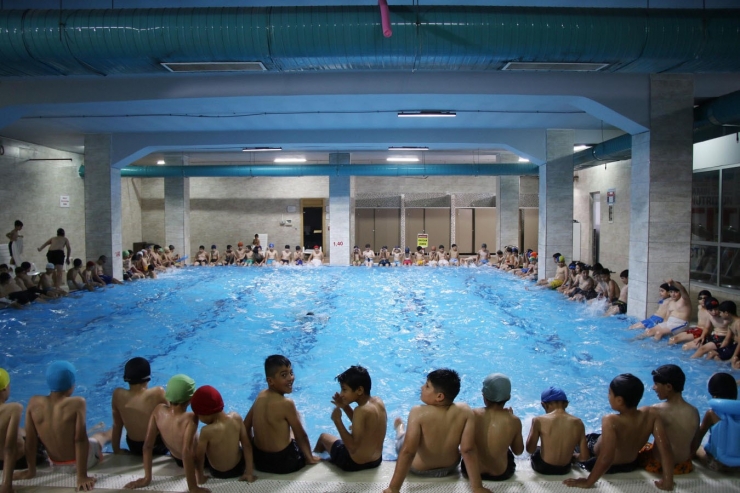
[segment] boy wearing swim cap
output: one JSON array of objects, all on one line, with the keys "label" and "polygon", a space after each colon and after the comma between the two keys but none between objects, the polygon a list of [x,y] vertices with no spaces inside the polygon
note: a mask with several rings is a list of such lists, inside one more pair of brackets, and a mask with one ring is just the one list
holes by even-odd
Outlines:
[{"label": "boy wearing swim cap", "polygon": [[4,451],[0,466],[2,473],[2,485],[0,489],[0,493],[13,493],[12,482],[14,469],[27,469],[25,455],[24,442],[22,433],[19,428],[24,407],[19,403],[7,403],[10,393],[10,377],[5,369],[0,368],[0,450]]},{"label": "boy wearing swim cap", "polygon": [[290,265],[291,261],[292,253],[290,245],[286,244],[283,251],[281,253],[281,265]]},{"label": "boy wearing swim cap", "polygon": [[324,255],[319,246],[318,245],[314,245],[313,251],[312,251],[308,260],[308,263],[315,266],[321,266],[323,263]]},{"label": "boy wearing swim cap", "polygon": [[[122,428],[126,428],[126,442],[128,446],[128,451],[136,455],[143,455],[143,449],[150,418],[154,410],[158,405],[167,403],[164,388],[160,387],[147,388],[151,377],[150,363],[145,359],[140,357],[135,357],[126,362],[123,377],[124,381],[128,383],[129,389],[117,388],[113,391],[112,402],[113,425],[112,432],[112,446],[114,454],[120,454],[126,452],[121,447]],[[154,455],[165,455],[168,451],[159,435],[154,448]]]},{"label": "boy wearing swim cap", "polygon": [[247,433],[252,438],[253,452],[255,468],[261,471],[278,474],[286,474],[300,470],[307,464],[316,464],[321,460],[312,454],[309,439],[293,401],[284,396],[292,392],[295,379],[290,360],[282,355],[272,355],[265,359],[264,367],[268,388],[259,393],[244,421]]},{"label": "boy wearing swim cap", "polygon": [[390,484],[382,493],[399,493],[405,479],[408,473],[426,477],[443,477],[457,472],[461,454],[466,464],[471,488],[474,493],[492,492],[482,486],[476,443],[475,418],[473,412],[467,404],[461,403],[455,404],[454,400],[460,389],[460,378],[454,370],[446,369],[439,369],[428,374],[426,382],[421,388],[420,398],[424,405],[412,407],[408,417],[408,429],[404,429],[403,421],[399,417],[394,420],[398,458]]},{"label": "boy wearing swim cap", "polygon": [[[734,445],[736,434],[732,435],[732,430],[728,428],[722,429],[721,423],[722,419],[711,406],[705,413],[698,431],[692,443],[692,448],[695,452],[695,458],[711,469],[720,472],[737,472],[740,468],[734,464],[730,465],[721,462],[720,456],[733,455],[729,448],[736,449]],[[708,392],[712,399],[711,404],[730,407],[729,416],[737,415],[737,411],[740,407],[736,403],[738,392],[737,383],[732,375],[728,373],[721,372],[713,374],[708,383]],[[701,444],[707,432],[711,432],[708,443],[702,448]],[[724,423],[730,427],[737,422],[734,419],[735,423],[730,422]],[[738,457],[732,457],[736,462]]]},{"label": "boy wearing swim cap", "polygon": [[207,460],[213,477],[224,479],[238,477],[240,481],[254,482],[256,478],[253,473],[252,448],[241,416],[237,412],[223,413],[224,404],[220,393],[213,387],[206,385],[197,389],[191,400],[191,407],[200,421],[206,425],[201,429],[196,452],[196,462],[199,468],[199,476],[204,477],[204,464]]},{"label": "boy wearing swim cap", "polygon": [[[496,430],[496,433],[477,432],[475,440],[478,453],[478,464],[482,480],[501,481],[509,479],[515,472],[514,455],[521,455],[524,449],[521,420],[509,409],[505,409],[505,405],[511,396],[511,383],[508,377],[499,373],[487,375],[482,384],[482,394],[485,407],[473,409],[475,420],[475,428],[479,430]],[[461,467],[463,473],[466,474],[466,465],[464,462]]]},{"label": "boy wearing swim cap", "polygon": [[[653,388],[661,402],[652,406],[651,409],[655,410],[662,418],[675,463],[674,474],[686,474],[693,471],[692,458],[696,449],[692,449],[692,442],[699,428],[699,414],[697,409],[683,399],[682,394],[686,378],[684,373],[678,365],[668,364],[663,365],[652,371],[653,383]],[[640,465],[650,472],[661,473],[661,464],[653,452],[653,444],[646,444],[639,454]]]},{"label": "boy wearing swim cap", "polygon": [[266,264],[268,265],[272,265],[277,259],[277,253],[278,253],[274,248],[274,243],[270,243],[268,246],[268,250],[265,253]]},{"label": "boy wearing swim cap", "polygon": [[195,381],[183,373],[174,376],[168,381],[165,393],[167,403],[156,405],[149,421],[143,451],[143,464],[145,477],[131,482],[125,485],[126,490],[148,486],[152,479],[152,459],[157,437],[161,435],[163,441],[177,465],[184,468],[189,493],[210,493],[209,489],[203,488],[197,485],[204,484],[207,478],[200,473],[204,467],[196,462],[197,436],[198,420],[194,413],[186,412],[195,391]]},{"label": "boy wearing swim cap", "polygon": [[[580,447],[577,459],[583,462],[590,458],[586,441],[584,424],[580,419],[566,412],[569,403],[566,394],[562,389],[555,387],[550,387],[541,393],[541,405],[547,414],[533,418],[529,435],[526,442],[526,451],[531,454],[530,461],[533,470],[541,474],[550,475],[562,475],[571,472],[571,463],[576,447]],[[542,446],[537,446],[540,441]]]},{"label": "boy wearing swim cap", "polygon": [[[366,369],[360,366],[353,366],[335,378],[340,384],[340,391],[334,394],[332,402],[335,406],[331,418],[339,433],[339,437],[323,432],[315,445],[314,452],[329,452],[331,462],[345,471],[357,471],[379,467],[382,461],[382,451],[387,425],[387,415],[383,401],[378,397],[371,396],[371,378]],[[347,430],[342,420],[343,410],[351,422],[351,432]],[[349,405],[353,403],[358,404],[354,409]]]},{"label": "boy wearing swim cap", "polygon": [[618,413],[605,415],[602,419],[602,435],[594,433],[587,435],[587,445],[592,458],[580,464],[590,472],[588,478],[574,478],[563,480],[565,485],[573,487],[590,488],[603,474],[609,474],[634,471],[638,466],[638,454],[652,434],[662,467],[662,479],[653,482],[660,490],[673,490],[673,456],[662,419],[658,413],[648,407],[636,408],[644,393],[644,384],[636,377],[630,374],[621,374],[611,381],[608,394],[609,404]]},{"label": "boy wearing swim cap", "polygon": [[71,363],[64,361],[55,361],[46,369],[46,378],[50,391],[49,396],[34,396],[30,398],[27,409],[25,427],[26,436],[25,445],[26,459],[29,469],[15,473],[14,479],[30,479],[35,477],[38,445],[39,440],[43,443],[52,466],[74,466],[76,470],[76,489],[87,491],[93,489],[96,479],[87,475],[87,471],[103,459],[102,449],[111,439],[111,430],[87,436],[85,419],[86,415],[86,403],[83,397],[72,397],[76,379],[76,370]]}]

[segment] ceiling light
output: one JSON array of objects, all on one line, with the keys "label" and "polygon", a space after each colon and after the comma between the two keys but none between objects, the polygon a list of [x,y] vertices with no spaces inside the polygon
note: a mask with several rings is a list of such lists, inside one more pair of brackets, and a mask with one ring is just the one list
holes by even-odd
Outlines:
[{"label": "ceiling light", "polygon": [[418,162],[420,158],[416,157],[390,157],[386,159],[389,162]]},{"label": "ceiling light", "polygon": [[529,159],[524,158],[520,157],[519,156],[518,162],[522,163],[526,163],[530,162]]},{"label": "ceiling light", "polygon": [[306,158],[300,157],[295,157],[291,158],[276,158],[274,159],[274,163],[304,163],[306,162]]},{"label": "ceiling light", "polygon": [[244,152],[259,152],[278,151],[282,151],[282,147],[246,147],[241,150]]},{"label": "ceiling light", "polygon": [[388,150],[391,151],[427,151],[430,149],[427,147],[422,147],[406,146],[402,146],[400,147],[389,147]]},{"label": "ceiling light", "polygon": [[398,113],[397,117],[419,118],[417,117],[428,118],[455,117],[456,117],[456,113],[452,111],[402,111]]},{"label": "ceiling light", "polygon": [[584,150],[590,148],[590,146],[582,145],[578,145],[574,146],[574,152],[579,152]]},{"label": "ceiling light", "polygon": [[166,165],[165,160],[160,160],[162,159],[158,160],[156,164],[159,165]]}]

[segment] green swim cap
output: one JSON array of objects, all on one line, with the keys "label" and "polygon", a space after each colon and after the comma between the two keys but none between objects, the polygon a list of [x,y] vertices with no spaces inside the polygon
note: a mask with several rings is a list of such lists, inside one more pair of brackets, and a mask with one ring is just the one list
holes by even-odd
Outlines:
[{"label": "green swim cap", "polygon": [[171,404],[181,404],[191,399],[195,391],[195,381],[186,375],[182,374],[177,374],[170,379],[167,384],[165,397]]},{"label": "green swim cap", "polygon": [[10,382],[10,378],[8,373],[5,369],[1,368],[0,369],[0,391],[5,390],[8,386]]}]

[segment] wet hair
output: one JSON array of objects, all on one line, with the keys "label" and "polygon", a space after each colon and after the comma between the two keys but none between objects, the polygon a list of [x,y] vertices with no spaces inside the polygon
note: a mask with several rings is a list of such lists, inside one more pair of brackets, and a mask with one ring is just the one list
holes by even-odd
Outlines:
[{"label": "wet hair", "polygon": [[2,272],[4,273],[0,273],[0,284],[5,284],[9,282],[11,278],[10,274],[6,272]]},{"label": "wet hair", "polygon": [[620,278],[629,278],[629,270],[625,269],[627,270],[624,270],[619,274]]},{"label": "wet hair", "polygon": [[15,220],[14,225],[16,227],[23,227],[23,223],[19,220]]},{"label": "wet hair", "polygon": [[232,245],[227,245],[227,249],[231,249],[232,247]]},{"label": "wet hair", "polygon": [[169,248],[171,251],[175,249],[174,245],[169,245]]},{"label": "wet hair", "polygon": [[199,248],[200,249],[205,249],[205,246],[204,245],[200,245]]},{"label": "wet hair", "polygon": [[427,379],[437,392],[444,394],[446,401],[453,402],[460,390],[460,377],[456,371],[444,368],[442,369],[434,370],[427,375]]},{"label": "wet hair", "polygon": [[708,391],[712,398],[736,400],[738,392],[737,389],[737,384],[735,378],[729,373],[720,372],[713,375],[708,382]]},{"label": "wet hair", "polygon": [[698,297],[699,296],[711,297],[712,295],[710,291],[706,290],[702,290],[698,293]]},{"label": "wet hair", "polygon": [[615,397],[621,397],[628,408],[636,408],[640,401],[644,393],[644,384],[640,379],[629,373],[625,373],[617,376],[611,382],[609,387]]},{"label": "wet hair", "polygon": [[451,249],[453,247],[457,247],[457,244],[453,243],[451,246]]},{"label": "wet hair", "polygon": [[737,311],[736,304],[732,301],[727,300],[719,304],[718,310],[721,312],[725,312],[729,313],[734,316],[737,316]]},{"label": "wet hair", "polygon": [[653,382],[659,384],[670,384],[675,392],[682,392],[685,385],[686,377],[681,368],[676,365],[671,364],[667,364],[659,367],[652,371]]},{"label": "wet hair", "polygon": [[298,250],[302,249],[301,248],[301,247],[300,245],[296,245],[295,249]]},{"label": "wet hair", "polygon": [[365,248],[369,248],[372,246],[370,244],[366,244],[365,247]]},{"label": "wet hair", "polygon": [[668,291],[670,286],[666,283],[662,283],[659,287],[659,288],[665,290],[663,291]]},{"label": "wet hair", "polygon": [[286,249],[290,249],[290,245],[286,244],[284,248]]},{"label": "wet hair", "polygon": [[21,266],[17,266],[14,270],[14,274],[15,273],[17,277],[18,275],[23,273],[25,269]]},{"label": "wet hair", "polygon": [[76,258],[75,260],[74,258],[73,265],[74,267],[78,267],[82,266],[82,260],[78,258]]},{"label": "wet hair", "polygon": [[107,259],[106,255],[101,255],[98,260],[106,261]]},{"label": "wet hair", "polygon": [[367,369],[359,365],[355,365],[346,370],[335,378],[339,383],[347,385],[351,390],[356,391],[359,387],[363,387],[365,394],[369,396],[371,389],[371,379]]},{"label": "wet hair", "polygon": [[417,251],[421,251],[422,249],[422,247],[421,246],[417,246],[416,249]]},{"label": "wet hair", "polygon": [[31,263],[25,261],[21,263],[20,267],[24,270],[30,270],[31,268]]},{"label": "wet hair", "polygon": [[499,250],[495,253],[500,256],[504,254],[503,253],[501,250]]},{"label": "wet hair", "polygon": [[65,232],[64,229],[60,228],[57,231],[57,236],[65,236]]},{"label": "wet hair", "polygon": [[286,357],[282,355],[272,355],[267,357],[264,364],[265,372],[266,377],[272,377],[283,367],[292,367],[290,360]]},{"label": "wet hair", "polygon": [[445,248],[444,245],[439,245],[438,249],[439,248],[440,249],[444,249]]}]

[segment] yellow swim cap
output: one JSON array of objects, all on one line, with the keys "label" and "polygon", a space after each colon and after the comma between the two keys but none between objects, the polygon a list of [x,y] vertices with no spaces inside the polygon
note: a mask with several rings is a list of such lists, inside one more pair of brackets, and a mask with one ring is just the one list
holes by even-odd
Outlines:
[{"label": "yellow swim cap", "polygon": [[1,368],[0,369],[0,391],[5,390],[8,386],[10,382],[10,378],[8,373],[5,369]]}]

